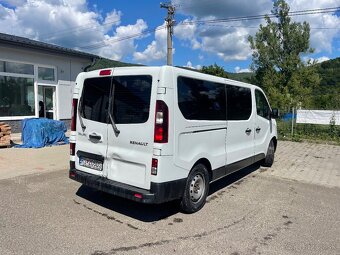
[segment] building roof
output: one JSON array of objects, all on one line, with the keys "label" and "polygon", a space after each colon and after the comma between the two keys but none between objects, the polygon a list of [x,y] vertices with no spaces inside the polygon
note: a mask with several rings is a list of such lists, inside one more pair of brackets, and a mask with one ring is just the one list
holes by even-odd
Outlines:
[{"label": "building roof", "polygon": [[97,55],[87,53],[67,48],[56,45],[46,43],[29,39],[28,38],[11,35],[2,33],[0,33],[0,43],[5,44],[7,44],[15,46],[21,46],[21,47],[34,49],[51,53],[53,53],[84,58],[90,59],[99,58]]}]

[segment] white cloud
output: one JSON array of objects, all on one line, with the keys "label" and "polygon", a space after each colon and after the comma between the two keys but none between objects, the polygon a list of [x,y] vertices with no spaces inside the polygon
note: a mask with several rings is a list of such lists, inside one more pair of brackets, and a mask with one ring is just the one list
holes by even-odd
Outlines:
[{"label": "white cloud", "polygon": [[188,61],[186,65],[183,67],[193,68],[191,61]]},{"label": "white cloud", "polygon": [[331,59],[325,56],[321,57],[320,57],[315,60],[319,63],[323,63],[322,62],[330,60]]},{"label": "white cloud", "polygon": [[193,66],[191,61],[188,61],[186,65],[182,66],[184,67],[193,69],[200,70],[202,69],[202,66],[200,65]]},{"label": "white cloud", "polygon": [[305,57],[303,59],[304,63],[309,64],[318,63],[322,63],[322,62],[330,60],[330,58],[326,56],[321,56],[323,57],[315,58],[317,59]]},{"label": "white cloud", "polygon": [[[252,29],[265,21],[263,20],[253,20],[233,22],[223,22],[206,25],[197,25],[189,24],[187,29],[180,28],[183,32],[177,31],[177,37],[181,40],[189,40],[197,42],[197,48],[204,52],[208,52],[221,58],[225,61],[236,60],[245,60],[250,58],[251,52],[247,38],[250,35],[254,35],[258,29]],[[274,3],[270,0],[257,0],[250,2],[246,0],[233,1],[217,0],[212,3],[208,1],[184,0],[172,0],[173,3],[179,5],[178,12],[192,17],[188,20],[213,20],[244,16],[270,13]],[[332,15],[332,13],[322,13],[324,14],[305,15],[295,16],[291,18],[297,22],[307,21],[312,28],[311,33],[311,47],[315,48],[317,54],[323,51],[331,53],[333,49],[333,39],[340,36],[340,16]],[[339,6],[339,0],[329,0],[325,1],[313,0],[286,0],[292,11],[332,7]],[[191,48],[194,49],[194,44],[191,44]],[[314,29],[316,28],[328,28],[326,29]]]},{"label": "white cloud", "polygon": [[[113,36],[105,35],[105,47],[101,47],[99,50],[99,55],[106,56],[116,60],[121,60],[128,55],[133,53],[136,47],[134,42],[138,37],[127,40],[124,39],[128,37],[136,35],[142,33],[146,28],[147,30],[147,25],[145,21],[140,19],[133,25],[121,26],[117,28]],[[142,38],[142,35],[138,36]]]},{"label": "white cloud", "polygon": [[195,23],[190,23],[191,20],[187,19],[186,18],[183,22],[183,23],[178,24],[178,26],[175,26],[174,31],[174,36],[181,40],[186,41],[190,41],[192,49],[199,49],[201,46],[200,42],[198,41],[196,37],[197,27]]},{"label": "white cloud", "polygon": [[[98,12],[88,10],[86,0],[30,0],[26,1],[5,1],[16,6],[13,8],[7,8],[0,4],[0,32],[26,37],[37,40],[90,52],[106,57],[121,60],[124,56],[131,55],[136,49],[135,41],[143,36],[136,37],[132,39],[119,41],[123,38],[143,32],[148,27],[144,20],[137,20],[135,24],[124,26],[120,26],[122,13],[118,10],[113,9],[109,12],[102,15]],[[92,45],[94,47],[84,47]]]},{"label": "white cloud", "polygon": [[[333,15],[333,13],[323,13],[319,14],[308,15],[300,16],[294,16],[292,20],[300,22],[306,21],[310,24],[311,28],[311,35],[310,42],[311,40],[311,45],[315,50],[316,53],[321,53],[319,52],[325,51],[332,54],[332,43],[334,38],[339,37],[340,33],[340,16]],[[339,0],[329,0],[325,1],[313,0],[287,0],[288,4],[289,4],[292,11],[296,10],[315,9],[333,7],[339,6]]]},{"label": "white cloud", "polygon": [[[253,34],[257,31],[249,27],[258,26],[261,21],[257,20],[249,21],[229,22],[199,25],[194,21],[201,20],[212,20],[250,15],[269,13],[272,7],[272,0],[257,0],[250,5],[248,0],[231,1],[217,0],[212,3],[208,1],[182,0],[174,0],[173,2],[180,5],[178,11],[193,17],[184,21],[187,25],[179,25],[175,31],[175,35],[181,40],[190,40],[192,49],[199,49],[203,52],[207,52],[217,56],[225,61],[238,60],[247,60],[251,55],[251,51],[248,40],[249,34]],[[191,19],[194,23],[188,23]]]},{"label": "white cloud", "polygon": [[237,65],[234,69],[236,73],[241,73],[250,72],[252,71],[248,68],[243,69],[238,66]]},{"label": "white cloud", "polygon": [[133,55],[134,60],[138,62],[139,63],[146,63],[151,62],[157,60],[166,59],[167,51],[167,32],[166,28],[162,28],[164,25],[160,26],[156,29],[155,36],[155,40],[152,41],[146,48],[143,52],[140,52],[136,51]]},{"label": "white cloud", "polygon": [[207,35],[202,38],[202,50],[209,52],[214,53],[225,61],[234,60],[245,60],[251,56],[251,49],[250,49],[247,37],[248,37],[248,33],[246,29],[242,28],[238,28],[240,29],[235,29],[228,32],[218,34],[218,33],[214,35],[212,34]]},{"label": "white cloud", "polygon": [[114,9],[112,12],[106,14],[106,17],[103,23],[104,26],[106,30],[110,30],[112,27],[113,26],[118,26],[121,22],[121,18],[122,14],[121,11],[118,11]]},{"label": "white cloud", "polygon": [[234,17],[241,16],[259,14],[267,13],[271,11],[272,4],[271,0],[255,0],[250,3],[249,0],[228,1],[222,0],[207,1],[207,0],[202,1],[192,0],[173,0],[172,2],[179,5],[178,12],[194,16],[200,19],[205,18],[211,16],[218,18]]}]

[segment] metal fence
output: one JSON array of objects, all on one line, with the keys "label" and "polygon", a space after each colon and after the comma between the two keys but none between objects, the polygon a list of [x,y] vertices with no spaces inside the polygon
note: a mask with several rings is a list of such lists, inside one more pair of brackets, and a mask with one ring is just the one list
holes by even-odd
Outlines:
[{"label": "metal fence", "polygon": [[[331,117],[328,122],[323,122],[326,124],[320,124],[298,123],[297,120],[297,111],[294,107],[289,109],[280,109],[280,116],[277,120],[278,129],[278,133],[279,139],[286,140],[293,140],[297,141],[308,140],[318,142],[323,142],[339,144],[340,146],[340,125],[338,125],[338,121]],[[340,109],[327,109],[333,111],[340,111]],[[305,109],[308,110],[319,110],[317,109]]]}]

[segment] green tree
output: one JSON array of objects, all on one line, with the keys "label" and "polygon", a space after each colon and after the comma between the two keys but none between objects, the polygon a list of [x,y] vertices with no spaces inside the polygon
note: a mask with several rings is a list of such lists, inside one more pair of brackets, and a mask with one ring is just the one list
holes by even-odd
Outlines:
[{"label": "green tree", "polygon": [[228,76],[224,69],[224,68],[219,66],[215,63],[214,65],[204,66],[202,67],[201,72],[203,72],[203,73],[217,76],[225,78],[228,78]]},{"label": "green tree", "polygon": [[305,54],[314,52],[309,43],[310,33],[310,25],[306,22],[300,23],[292,21],[289,15],[289,5],[283,0],[278,0],[274,2],[272,13],[275,17],[274,21],[267,15],[265,18],[266,24],[260,26],[258,31],[254,37],[249,36],[248,40],[253,51],[253,61],[251,67],[255,74],[255,82],[265,89],[272,103],[276,107],[283,108],[291,106],[308,106],[311,104],[310,95],[313,88],[319,85],[320,80],[313,63],[309,62],[305,64],[301,59],[301,54]]}]

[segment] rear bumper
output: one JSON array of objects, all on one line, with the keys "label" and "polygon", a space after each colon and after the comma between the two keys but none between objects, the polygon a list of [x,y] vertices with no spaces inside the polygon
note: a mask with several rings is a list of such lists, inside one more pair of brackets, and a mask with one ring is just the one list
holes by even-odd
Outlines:
[{"label": "rear bumper", "polygon": [[149,190],[142,189],[129,185],[122,183],[116,182],[103,177],[83,172],[76,169],[69,169],[69,178],[90,187],[107,193],[139,202],[143,203],[152,204],[157,204],[181,198],[183,195],[186,182],[186,179],[182,179],[163,183],[155,183],[151,182],[151,189]]}]

